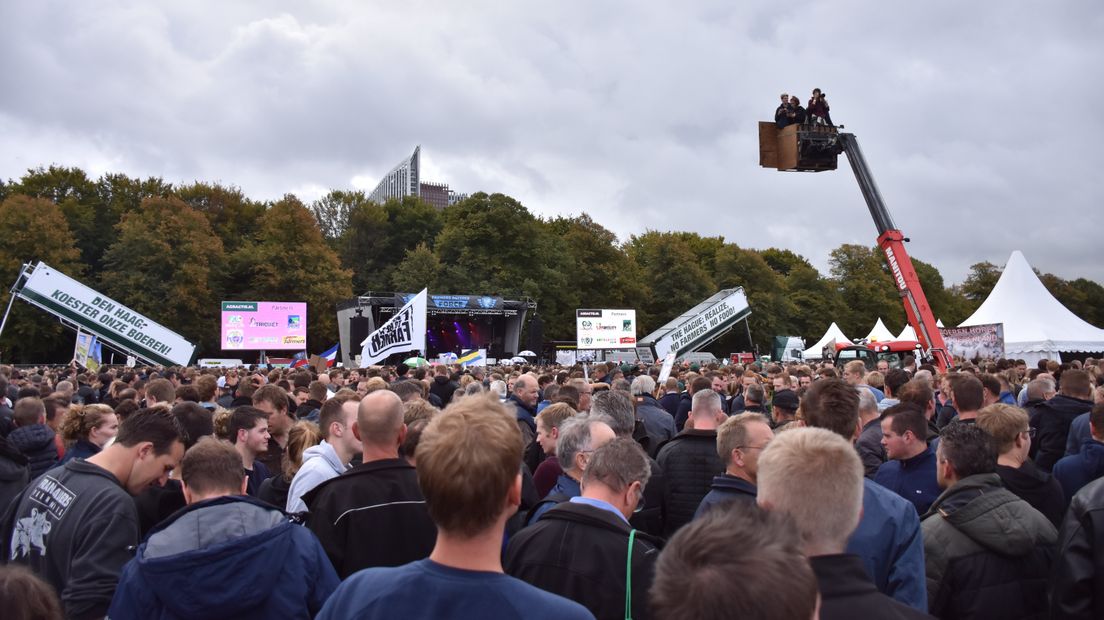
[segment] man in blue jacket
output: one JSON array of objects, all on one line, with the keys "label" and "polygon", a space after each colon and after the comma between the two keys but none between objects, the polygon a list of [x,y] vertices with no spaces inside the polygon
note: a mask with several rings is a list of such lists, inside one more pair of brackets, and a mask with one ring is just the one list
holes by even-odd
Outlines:
[{"label": "man in blue jacket", "polygon": [[882,443],[888,460],[880,466],[874,477],[875,482],[893,491],[914,505],[919,515],[924,514],[941,493],[936,476],[935,452],[927,445],[927,422],[921,409],[912,402],[890,406],[882,415],[881,423],[882,433]]},{"label": "man in blue jacket", "polygon": [[1063,487],[1067,504],[1081,488],[1096,479],[1104,476],[1104,402],[1097,402],[1090,413],[1090,438],[1083,442],[1080,453],[1063,457],[1054,465],[1053,474]]},{"label": "man in blue jacket", "polygon": [[[181,465],[182,486],[188,505],[153,531],[124,568],[107,616],[114,619],[139,618],[263,618],[282,617],[307,618],[316,615],[340,581],[316,538],[308,529],[291,523],[281,511],[244,495],[246,482],[239,453],[231,446],[212,438],[204,438],[186,453]],[[262,585],[255,580],[262,575]]]},{"label": "man in blue jacket", "polygon": [[755,503],[757,491],[758,456],[774,436],[766,417],[761,414],[750,412],[738,414],[729,418],[718,427],[716,441],[718,454],[726,466],[724,473],[713,478],[711,489],[701,502],[694,516],[695,520],[716,505],[739,500]]}]

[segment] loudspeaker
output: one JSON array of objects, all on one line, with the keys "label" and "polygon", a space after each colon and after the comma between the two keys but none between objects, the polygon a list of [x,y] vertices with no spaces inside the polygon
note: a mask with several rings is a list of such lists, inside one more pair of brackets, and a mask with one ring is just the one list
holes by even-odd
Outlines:
[{"label": "loudspeaker", "polygon": [[539,357],[543,342],[543,322],[538,316],[534,316],[529,323],[528,336],[528,350],[535,352]]},{"label": "loudspeaker", "polygon": [[371,322],[369,317],[353,315],[350,319],[350,350],[360,353],[361,348],[361,344],[371,333]]}]

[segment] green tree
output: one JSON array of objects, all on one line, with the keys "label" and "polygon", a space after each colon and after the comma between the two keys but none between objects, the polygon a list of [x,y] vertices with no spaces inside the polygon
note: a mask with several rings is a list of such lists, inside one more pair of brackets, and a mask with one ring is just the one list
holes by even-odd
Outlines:
[{"label": "green tree", "polygon": [[391,199],[381,206],[366,200],[355,200],[348,205],[346,224],[336,244],[344,266],[353,270],[353,286],[358,292],[386,289],[392,281],[392,272],[407,253],[423,243],[433,250],[435,240],[443,225],[441,213],[431,205],[415,197],[405,197],[401,199]]},{"label": "green tree", "polygon": [[118,237],[104,254],[104,269],[100,277],[102,290],[113,298],[177,332],[196,345],[198,354],[212,354],[218,351],[218,326],[221,274],[225,266],[225,254],[221,240],[216,236],[205,216],[176,197],[143,199],[140,209],[124,215],[118,226]]},{"label": "green tree", "polygon": [[780,249],[771,247],[759,252],[762,257],[771,268],[782,276],[789,276],[793,270],[800,267],[813,268],[811,264],[806,258],[787,249]]},{"label": "green tree", "polygon": [[341,238],[349,223],[350,214],[355,208],[370,203],[364,192],[359,190],[348,191],[344,190],[332,190],[324,196],[316,200],[311,204],[310,209],[318,223],[320,230],[325,238],[336,246],[337,240]]},{"label": "green tree", "polygon": [[763,352],[771,346],[771,338],[776,335],[790,335],[794,330],[792,319],[797,309],[789,298],[784,278],[775,272],[759,252],[741,248],[734,244],[726,244],[717,251],[715,260],[716,272],[714,276],[717,288],[743,287],[752,313],[748,320],[753,340]]},{"label": "green tree", "polygon": [[205,216],[211,228],[221,241],[224,249],[228,253],[234,252],[255,235],[266,210],[266,204],[246,198],[238,187],[198,182],[177,188],[176,196],[185,203]]},{"label": "green tree", "polygon": [[695,253],[693,245],[683,234],[648,231],[639,236],[632,236],[626,244],[626,250],[629,256],[640,268],[646,286],[647,296],[641,308],[642,317],[637,321],[647,326],[644,334],[659,327],[716,292],[716,287],[706,266],[701,263],[700,254]]},{"label": "green tree", "polygon": [[843,315],[839,325],[844,332],[853,338],[861,338],[867,334],[878,318],[882,318],[888,329],[896,334],[902,329],[905,323],[904,309],[895,285],[884,264],[884,258],[880,249],[854,244],[844,244],[832,251],[829,260],[831,274],[849,311]]},{"label": "green tree", "polygon": [[[0,312],[7,308],[10,298],[9,287],[15,281],[24,263],[43,262],[73,278],[80,278],[86,269],[67,222],[59,207],[48,199],[13,194],[0,203],[0,230],[4,230],[4,241],[0,246]],[[73,343],[69,333],[52,316],[25,303],[16,302],[0,340],[0,351],[3,361],[32,362],[61,361],[72,349]]]},{"label": "green tree", "polygon": [[391,271],[392,285],[393,290],[403,292],[418,292],[427,287],[432,292],[440,290],[438,281],[442,270],[441,263],[434,252],[423,242],[412,250],[408,250],[405,254],[402,261]]},{"label": "green tree", "polygon": [[825,278],[812,266],[794,266],[786,278],[789,299],[794,308],[793,323],[796,332],[806,339],[806,343],[811,346],[821,337],[833,321],[837,321],[847,314],[848,310],[835,281]]},{"label": "green tree", "polygon": [[338,257],[325,241],[311,212],[294,196],[289,194],[271,206],[264,214],[255,240],[248,241],[230,256],[231,272],[238,285],[235,297],[254,300],[277,301],[306,301],[308,305],[308,347],[312,349],[327,347],[337,340],[336,303],[352,297],[351,272],[341,267]]},{"label": "green tree", "polygon": [[973,264],[966,278],[959,290],[966,300],[966,315],[972,314],[990,294],[1000,277],[1002,268],[988,261]]},{"label": "green tree", "polygon": [[89,266],[92,276],[99,272],[103,253],[114,238],[114,227],[118,220],[116,214],[107,209],[98,186],[79,168],[52,166],[30,169],[12,188],[12,192],[45,199],[57,204],[66,218],[70,230],[81,253],[82,262]]}]

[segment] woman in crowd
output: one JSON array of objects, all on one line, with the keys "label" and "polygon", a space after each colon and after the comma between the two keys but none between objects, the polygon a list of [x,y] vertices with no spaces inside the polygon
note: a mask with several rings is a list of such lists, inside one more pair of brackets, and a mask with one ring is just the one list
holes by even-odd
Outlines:
[{"label": "woman in crowd", "polygon": [[309,448],[322,442],[319,427],[314,423],[306,421],[299,421],[292,426],[288,432],[287,453],[282,473],[274,475],[263,482],[258,491],[258,499],[282,509],[286,506],[291,482],[303,463],[303,453]]},{"label": "woman in crowd", "polygon": [[91,404],[89,405],[71,405],[61,423],[60,430],[67,447],[65,455],[61,463],[77,458],[85,459],[98,453],[118,434],[119,422],[113,408],[102,404]]}]

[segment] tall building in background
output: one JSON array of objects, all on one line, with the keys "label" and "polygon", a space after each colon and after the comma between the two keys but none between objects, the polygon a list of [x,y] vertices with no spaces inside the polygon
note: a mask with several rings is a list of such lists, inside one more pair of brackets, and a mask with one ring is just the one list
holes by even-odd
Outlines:
[{"label": "tall building in background", "polygon": [[467,193],[460,193],[450,190],[447,183],[421,182],[420,175],[420,145],[414,149],[413,154],[400,162],[382,179],[368,197],[372,201],[381,204],[392,198],[400,199],[409,196],[418,197],[440,210],[468,197]]}]

